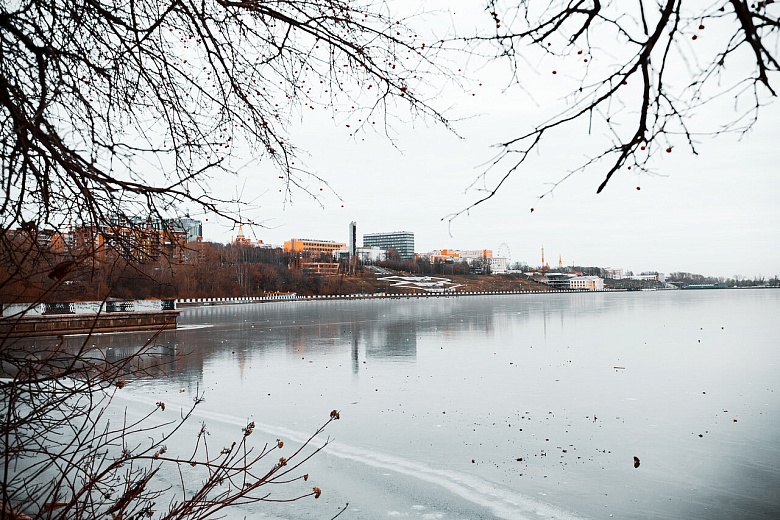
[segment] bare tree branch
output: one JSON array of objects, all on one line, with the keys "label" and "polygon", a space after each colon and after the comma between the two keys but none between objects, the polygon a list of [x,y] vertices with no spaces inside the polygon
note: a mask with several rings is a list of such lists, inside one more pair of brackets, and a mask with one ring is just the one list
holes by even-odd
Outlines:
[{"label": "bare tree branch", "polygon": [[[652,162],[662,154],[669,153],[681,140],[696,154],[695,136],[749,131],[765,101],[776,97],[772,76],[780,70],[776,54],[780,21],[772,1],[750,4],[742,0],[731,0],[726,4],[699,4],[677,0],[665,0],[652,7],[640,1],[634,3],[564,0],[545,2],[505,2],[489,0],[485,9],[495,24],[495,33],[462,38],[468,49],[490,60],[507,60],[512,67],[514,81],[519,82],[527,63],[526,55],[537,53],[554,62],[579,59],[589,64],[581,70],[579,85],[570,91],[557,114],[519,135],[496,145],[500,151],[469,189],[484,193],[462,210],[443,217],[451,220],[494,197],[510,178],[524,168],[530,155],[550,139],[557,139],[580,121],[586,122],[596,138],[608,137],[609,143],[561,176],[541,198],[551,193],[560,183],[571,176],[598,168],[603,178],[596,191],[601,193],[615,174],[630,170],[635,174],[652,173]],[[721,126],[704,130],[699,126],[710,106],[728,95],[752,106],[746,111],[740,107],[732,116],[719,112]],[[738,70],[748,64],[753,75],[727,71],[729,66]],[[605,48],[614,48],[615,38],[621,50],[611,55]],[[704,48],[696,41],[705,35],[708,39]],[[710,23],[719,27],[705,31]],[[598,62],[601,66],[591,68],[591,62]]]}]

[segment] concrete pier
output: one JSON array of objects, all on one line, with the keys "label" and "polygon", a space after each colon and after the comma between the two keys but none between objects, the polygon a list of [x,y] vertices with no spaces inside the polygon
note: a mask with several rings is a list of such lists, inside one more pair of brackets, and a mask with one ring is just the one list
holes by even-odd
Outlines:
[{"label": "concrete pier", "polygon": [[139,300],[135,301],[46,303],[2,305],[0,313],[0,338],[11,337],[54,336],[61,335],[124,331],[175,329],[180,310],[175,309],[175,302],[171,300]]},{"label": "concrete pier", "polygon": [[175,329],[177,316],[182,311],[175,310],[171,311],[143,312],[117,312],[98,315],[64,315],[28,316],[13,318],[0,318],[0,338],[7,337],[54,336],[58,335],[141,330]]},{"label": "concrete pier", "polygon": [[170,311],[144,312],[118,312],[95,315],[64,315],[30,316],[11,318],[0,318],[0,338],[7,337],[54,336],[58,335],[124,331],[145,330],[175,329],[177,316],[182,311],[176,310]]}]

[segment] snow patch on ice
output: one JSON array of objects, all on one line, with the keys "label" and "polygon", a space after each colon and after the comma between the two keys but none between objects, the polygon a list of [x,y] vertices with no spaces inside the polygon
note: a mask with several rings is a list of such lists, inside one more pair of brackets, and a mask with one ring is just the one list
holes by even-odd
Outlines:
[{"label": "snow patch on ice", "polygon": [[[510,520],[520,520],[542,518],[550,520],[573,520],[583,518],[571,512],[510,489],[502,488],[494,482],[487,481],[476,476],[452,470],[429,467],[418,460],[413,460],[372,450],[347,445],[331,440],[326,449],[329,455],[366,465],[370,467],[399,473],[437,486],[467,501],[490,510],[495,517]],[[311,435],[279,426],[263,424],[255,421],[255,430],[276,436],[282,436],[291,441],[301,443],[305,442]],[[241,427],[246,425],[247,419],[223,413],[200,409],[196,409],[192,416]],[[158,399],[138,392],[128,393],[121,395],[129,400],[154,405]],[[166,403],[169,407],[177,405],[187,408],[191,406],[191,400],[182,399],[183,393],[166,396]],[[409,515],[396,511],[389,511],[388,516]]]}]

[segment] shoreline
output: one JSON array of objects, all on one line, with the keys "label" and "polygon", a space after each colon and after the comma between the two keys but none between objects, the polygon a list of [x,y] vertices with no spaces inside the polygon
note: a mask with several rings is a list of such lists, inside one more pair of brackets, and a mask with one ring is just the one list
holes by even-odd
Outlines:
[{"label": "shoreline", "polygon": [[192,298],[176,299],[176,308],[224,305],[262,303],[269,303],[283,301],[300,302],[338,300],[381,299],[441,298],[472,296],[512,295],[529,294],[527,295],[546,294],[581,293],[601,293],[626,292],[626,289],[606,289],[597,291],[584,289],[568,289],[560,290],[552,289],[541,291],[534,290],[522,291],[492,291],[478,292],[474,291],[442,292],[396,293],[368,293],[321,295],[308,295],[304,296],[293,293],[288,298],[268,297],[262,297]]},{"label": "shoreline", "polygon": [[182,310],[162,310],[156,311],[117,312],[94,314],[13,316],[0,319],[0,337],[11,338],[38,337],[127,331],[176,329],[177,325],[177,318]]},{"label": "shoreline", "polygon": [[[189,298],[169,300],[173,305],[173,309],[163,310],[143,310],[124,312],[105,312],[78,314],[15,314],[11,316],[0,316],[0,337],[15,338],[151,330],[164,330],[177,329],[177,317],[185,308],[214,306],[290,302],[342,301],[349,300],[388,300],[466,297],[473,296],[501,296],[550,294],[648,292],[645,290],[633,291],[625,289],[604,289],[600,290],[578,289],[549,289],[542,290],[470,291],[439,291],[407,293],[367,293],[320,295],[307,295],[303,296],[291,293],[251,297]],[[654,289],[653,292],[660,291],[730,289],[778,289],[778,287],[688,287],[680,289]]]}]

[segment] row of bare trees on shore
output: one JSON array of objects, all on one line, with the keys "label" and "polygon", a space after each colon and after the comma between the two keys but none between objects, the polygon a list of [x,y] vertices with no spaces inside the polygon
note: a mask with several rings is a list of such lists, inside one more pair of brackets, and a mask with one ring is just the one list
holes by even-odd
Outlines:
[{"label": "row of bare trees on shore", "polygon": [[[164,256],[142,262],[131,261],[118,255],[104,255],[100,261],[87,255],[82,262],[74,261],[74,256],[41,252],[36,261],[23,263],[18,270],[23,274],[0,288],[0,300],[6,303],[29,303],[41,301],[101,301],[107,299],[154,299],[263,296],[270,293],[293,292],[303,295],[338,294],[352,290],[354,283],[350,284],[345,280],[346,264],[342,265],[339,276],[321,276],[304,272],[291,256],[280,249],[262,249],[229,244],[203,243],[190,243],[188,247],[187,261],[180,263]],[[55,284],[51,278],[52,270],[64,262],[69,262],[67,281]],[[0,265],[0,275],[8,272],[9,265]],[[333,262],[333,257],[313,259]]]},{"label": "row of bare trees on shore", "polygon": [[[261,296],[269,293],[292,292],[302,295],[343,294],[356,291],[357,283],[353,278],[365,275],[372,279],[372,272],[360,263],[353,267],[350,276],[345,276],[349,270],[346,261],[340,263],[338,276],[324,276],[306,273],[293,256],[279,248],[262,248],[232,244],[201,242],[186,245],[185,261],[172,260],[164,255],[141,262],[115,254],[103,254],[99,259],[92,255],[83,255],[78,262],[79,255],[57,253],[41,248],[36,251],[36,260],[19,263],[22,276],[0,288],[0,297],[5,303],[48,301],[101,301],[105,299],[150,299]],[[419,275],[468,275],[474,267],[466,262],[431,261],[424,257],[411,260],[403,260],[391,250],[386,260],[375,262],[378,267]],[[63,283],[53,283],[52,276],[58,265],[68,264],[67,280]],[[331,255],[310,257],[307,261],[335,262]],[[7,273],[13,267],[13,263],[0,265],[0,274]]]}]

